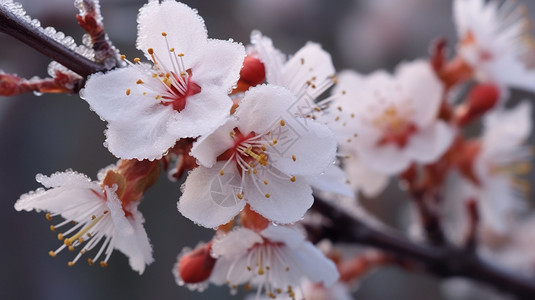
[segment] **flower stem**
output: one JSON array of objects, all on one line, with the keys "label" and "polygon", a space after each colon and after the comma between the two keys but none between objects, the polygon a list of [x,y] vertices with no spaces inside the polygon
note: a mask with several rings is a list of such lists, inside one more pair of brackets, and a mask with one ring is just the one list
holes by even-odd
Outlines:
[{"label": "flower stem", "polygon": [[88,59],[59,43],[25,20],[14,14],[5,6],[0,6],[0,32],[3,32],[19,40],[53,60],[58,62],[64,66],[85,78],[94,73],[105,70],[104,66]]}]

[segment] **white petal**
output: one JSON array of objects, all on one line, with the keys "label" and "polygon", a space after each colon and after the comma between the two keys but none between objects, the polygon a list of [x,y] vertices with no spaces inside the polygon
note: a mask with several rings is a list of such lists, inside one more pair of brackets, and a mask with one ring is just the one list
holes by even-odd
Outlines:
[{"label": "white petal", "polygon": [[295,259],[296,259],[304,275],[311,281],[317,283],[321,283],[327,286],[334,284],[340,276],[334,263],[329,259],[316,247],[309,242],[305,242],[295,251],[293,251]]},{"label": "white petal", "polygon": [[298,247],[305,242],[305,238],[304,234],[297,230],[286,226],[277,226],[271,225],[262,231],[261,230],[261,235],[266,238],[272,242],[278,242],[282,243],[291,248],[294,249]]},{"label": "white petal", "polygon": [[[279,139],[281,141],[274,146],[269,148],[271,153],[276,153],[276,155],[269,156],[273,159],[273,165],[280,170],[287,174],[309,176],[315,176],[324,172],[334,162],[336,154],[336,140],[334,135],[330,129],[325,125],[309,119],[298,120],[298,119],[287,120],[286,125],[281,128],[282,132]],[[272,136],[277,138],[275,131],[272,131]]]},{"label": "white petal", "polygon": [[121,200],[118,198],[115,192],[117,190],[106,186],[103,188],[105,189],[107,198],[106,205],[109,209],[116,231],[121,235],[129,235],[133,233],[134,229],[130,223],[125,216],[125,212],[122,206]]},{"label": "white petal", "polygon": [[174,111],[168,125],[168,131],[177,138],[190,137],[195,137],[209,133],[226,122],[230,115],[230,110],[232,106],[232,101],[222,89],[214,86],[203,86],[200,93],[188,97],[185,108],[179,113]]},{"label": "white petal", "polygon": [[266,133],[279,124],[280,120],[287,120],[294,117],[288,111],[293,103],[297,101],[296,97],[287,89],[283,87],[272,85],[261,85],[249,89],[245,94],[236,111],[235,115],[239,120],[238,126],[243,134],[249,133],[254,131],[257,135]]},{"label": "white petal", "polygon": [[[289,178],[285,179],[277,178],[285,175],[272,169],[276,176],[266,172],[263,175],[261,180],[254,182],[253,175],[245,175],[245,196],[252,209],[266,218],[275,222],[284,224],[296,222],[302,218],[307,210],[311,207],[313,200],[312,191],[309,185],[303,177],[297,176],[295,182],[291,182]],[[263,182],[264,178],[268,183],[266,186]],[[265,197],[267,193],[270,197]]]},{"label": "white petal", "polygon": [[234,146],[234,141],[230,135],[230,133],[237,125],[237,120],[234,118],[230,118],[227,122],[210,134],[202,136],[192,146],[191,153],[199,162],[203,167],[212,167],[218,156],[228,149]]},{"label": "white petal", "polygon": [[[108,121],[107,139],[106,141],[108,149],[116,156],[126,159],[155,159],[160,158],[167,149],[173,146],[179,137],[168,132],[167,125],[170,117],[177,113],[169,106],[165,106],[161,104],[151,96],[144,96],[145,88],[135,83],[139,79],[140,73],[131,67],[111,71],[105,74],[95,74],[90,77],[85,87],[85,99],[99,116]],[[126,95],[127,88],[131,90],[130,95]]]},{"label": "white petal", "polygon": [[91,181],[91,180],[87,175],[70,170],[66,170],[65,172],[57,172],[49,176],[47,176],[40,174],[36,174],[36,181],[40,183],[47,188],[51,188],[64,186],[76,187],[83,188],[81,187],[93,188],[95,187],[95,183]]},{"label": "white petal", "polygon": [[414,134],[410,139],[404,150],[407,156],[416,161],[423,163],[430,163],[436,161],[439,157],[443,155],[450,146],[453,141],[454,135],[454,130],[443,121],[436,121],[434,124],[423,130]]},{"label": "white petal", "polygon": [[140,212],[136,209],[130,209],[132,216],[128,221],[133,229],[133,233],[126,235],[118,235],[115,240],[115,248],[124,253],[129,259],[129,263],[132,269],[139,272],[140,275],[144,272],[145,266],[151,264],[154,260],[152,254],[152,249],[146,232],[143,225],[144,219]]},{"label": "white petal", "polygon": [[412,62],[401,64],[396,71],[396,78],[401,89],[401,93],[411,101],[414,112],[412,119],[418,126],[425,127],[435,120],[442,101],[442,96],[444,88],[432,69],[429,62],[422,60],[417,60]]},{"label": "white petal", "polygon": [[251,34],[251,43],[254,47],[253,54],[256,54],[260,60],[264,63],[266,75],[267,82],[279,85],[283,84],[283,77],[282,72],[285,61],[286,63],[286,58],[284,54],[274,47],[271,39],[267,37],[262,35],[260,32],[255,30]]},{"label": "white petal", "polygon": [[178,210],[186,217],[202,226],[209,228],[213,228],[228,222],[242,210],[245,205],[245,201],[239,200],[236,196],[240,191],[241,178],[236,169],[235,165],[229,165],[224,170],[224,176],[220,175],[220,171],[225,162],[218,162],[211,168],[206,168],[201,166],[193,170],[188,176],[184,185],[183,193],[178,204]]},{"label": "white petal", "polygon": [[222,257],[235,257],[240,256],[244,254],[255,244],[259,244],[263,243],[262,237],[257,233],[251,230],[244,227],[240,227],[234,230],[233,230],[226,235],[222,237],[215,240],[212,245],[212,253],[213,257],[217,258]]},{"label": "white petal", "polygon": [[197,61],[192,67],[192,80],[200,85],[215,85],[224,88],[224,92],[230,92],[234,84],[238,81],[240,70],[242,66],[245,55],[245,50],[242,44],[233,42],[213,39],[209,39],[204,51],[202,60]]},{"label": "white petal", "polygon": [[[518,146],[526,141],[530,134],[532,129],[532,125],[531,116],[532,106],[530,102],[525,101],[513,108],[514,109],[493,111],[485,117],[484,122],[483,151],[488,151],[496,153],[507,151]],[[503,143],[506,139],[507,143]]]},{"label": "white petal", "polygon": [[308,182],[315,188],[325,192],[334,193],[351,197],[355,196],[353,191],[347,183],[348,179],[344,171],[339,167],[333,164],[325,170],[325,172],[317,176],[307,178]]},{"label": "white petal", "polygon": [[284,86],[291,90],[295,94],[297,94],[301,88],[311,81],[321,82],[331,76],[335,76],[335,71],[330,54],[321,48],[319,44],[309,42],[297,52],[294,55],[284,66],[283,73],[284,83],[276,83]]},{"label": "white petal", "polygon": [[389,181],[389,177],[383,174],[374,171],[369,168],[355,155],[351,155],[349,158],[344,160],[344,168],[347,172],[347,176],[349,179],[351,187],[356,191],[361,191],[367,197],[375,197],[385,189]]},{"label": "white petal", "polygon": [[369,147],[360,149],[359,154],[363,164],[364,164],[372,170],[381,174],[388,175],[394,175],[404,170],[409,167],[411,160],[403,154],[402,150],[396,145],[389,144],[376,147]]},{"label": "white petal", "polygon": [[160,5],[157,1],[153,1],[142,7],[138,16],[138,31],[137,48],[145,53],[149,60],[150,56],[147,52],[147,48],[153,48],[158,56],[166,66],[171,66],[172,64],[168,54],[169,51],[164,38],[161,32],[166,32],[170,48],[175,48],[175,53],[185,53],[184,60],[186,69],[190,68],[193,63],[198,61],[202,56],[207,44],[207,31],[203,20],[193,9],[182,3],[174,1],[163,1]]}]

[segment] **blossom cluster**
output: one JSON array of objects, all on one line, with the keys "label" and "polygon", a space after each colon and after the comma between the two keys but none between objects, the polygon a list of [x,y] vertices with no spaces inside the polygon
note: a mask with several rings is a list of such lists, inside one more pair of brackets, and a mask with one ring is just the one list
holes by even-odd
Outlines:
[{"label": "blossom cluster", "polygon": [[[413,196],[423,218],[429,210],[444,231],[446,241],[462,248],[478,239],[478,254],[485,259],[499,261],[502,266],[535,275],[535,256],[530,254],[529,243],[512,235],[517,227],[533,227],[532,217],[522,218],[526,195],[525,173],[529,171],[531,151],[525,144],[532,130],[530,102],[508,103],[512,88],[535,92],[535,72],[530,64],[535,55],[527,19],[512,1],[454,0],[453,7],[458,39],[453,58],[447,57],[444,41],[434,44],[430,57],[400,63],[393,72],[380,70],[367,74],[335,69],[330,54],[317,43],[309,42],[289,57],[276,48],[271,38],[253,30],[249,44],[209,38],[205,24],[197,11],[175,0],[150,1],[139,10],[137,47],[146,58],[118,57],[121,67],[90,75],[80,95],[107,125],[105,145],[120,161],[99,171],[97,182],[73,170],[35,177],[43,187],[21,196],[14,209],[44,211],[48,220],[63,219],[49,228],[58,234],[60,246],[49,253],[53,258],[65,249],[79,251],[67,265],[75,265],[87,252],[96,252],[86,261],[107,266],[114,249],[126,255],[133,270],[141,274],[153,260],[152,247],[144,227],[144,219],[138,208],[146,190],[154,184],[163,168],[175,179],[185,178],[177,205],[178,212],[200,226],[215,230],[213,239],[181,252],[172,270],[177,283],[202,292],[209,284],[228,285],[233,292],[243,285],[246,290],[256,289],[256,297],[297,299],[314,293],[313,299],[351,299],[350,292],[362,274],[362,259],[358,267],[336,256],[341,246],[320,247],[307,240],[304,222],[315,222],[310,212],[316,196],[340,206],[343,201],[350,211],[358,209],[357,196],[375,197],[385,190],[391,180],[398,179]],[[466,127],[481,121],[482,135],[470,136]],[[384,256],[365,257],[369,265],[386,263]],[[427,242],[438,243],[430,235]]]}]

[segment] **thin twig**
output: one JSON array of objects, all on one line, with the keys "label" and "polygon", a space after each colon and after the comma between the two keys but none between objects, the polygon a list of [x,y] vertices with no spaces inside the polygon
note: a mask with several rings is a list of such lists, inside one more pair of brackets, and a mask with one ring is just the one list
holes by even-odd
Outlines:
[{"label": "thin twig", "polygon": [[53,60],[58,62],[69,69],[82,76],[87,77],[94,73],[105,70],[105,66],[92,61],[59,43],[18,16],[14,15],[10,10],[3,6],[0,6],[0,31],[5,33],[19,40]]},{"label": "thin twig", "polygon": [[425,267],[428,272],[442,278],[461,276],[485,283],[510,293],[521,299],[532,299],[535,295],[535,282],[495,267],[483,261],[472,252],[446,245],[439,247],[419,244],[397,235],[374,228],[345,211],[322,199],[316,197],[313,209],[332,221],[326,224],[323,234],[327,236],[334,242],[343,242],[356,243],[374,247],[401,258],[411,260]]}]

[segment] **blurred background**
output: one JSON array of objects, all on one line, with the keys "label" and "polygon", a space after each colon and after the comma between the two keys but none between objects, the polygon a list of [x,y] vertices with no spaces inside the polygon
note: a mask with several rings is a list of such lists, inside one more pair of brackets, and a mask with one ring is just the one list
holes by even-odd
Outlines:
[{"label": "blurred background", "polygon": [[[131,270],[125,256],[118,252],[113,253],[107,269],[80,263],[69,269],[67,263],[73,253],[62,253],[52,260],[47,253],[60,245],[43,214],[16,212],[12,206],[20,195],[40,186],[34,181],[37,173],[49,174],[70,168],[96,178],[97,170],[117,161],[103,146],[105,123],[76,95],[28,95],[0,99],[0,235],[2,239],[0,253],[0,299],[242,299],[230,295],[227,287],[211,287],[201,294],[176,285],[171,270],[181,249],[211,238],[213,231],[198,227],[177,212],[176,203],[180,195],[180,183],[168,181],[164,175],[147,193],[140,208],[146,220],[145,227],[153,245],[155,262],[140,276]],[[451,46],[456,42],[450,0],[349,0],[341,1],[303,0],[247,0],[201,1],[183,1],[197,10],[205,20],[210,37],[235,40],[247,44],[251,30],[257,29],[273,39],[276,47],[289,54],[294,53],[309,40],[320,43],[332,55],[337,70],[349,68],[365,73],[381,68],[391,70],[398,62],[427,56],[430,41],[439,36],[448,38]],[[493,299],[483,288],[474,289],[462,280],[443,282],[423,274],[411,273],[395,268],[384,268],[367,275],[353,295],[358,299]],[[101,5],[106,29],[112,41],[128,57],[142,56],[135,48],[137,11],[146,2],[131,0],[102,0]],[[47,76],[48,59],[9,36],[0,33],[0,70],[26,77]],[[22,0],[29,15],[40,20],[43,26],[52,26],[81,42],[82,30],[77,26],[75,18],[76,11],[71,0]],[[394,186],[377,200],[362,199],[363,203],[392,225],[403,226],[407,217],[407,201]],[[535,14],[535,2],[526,0],[531,16]]]}]

